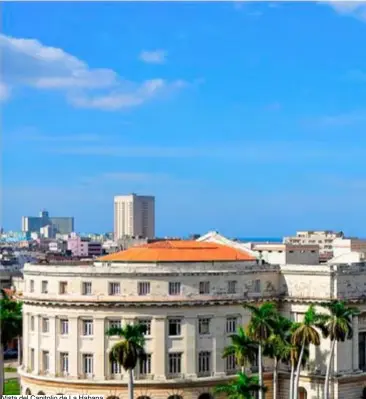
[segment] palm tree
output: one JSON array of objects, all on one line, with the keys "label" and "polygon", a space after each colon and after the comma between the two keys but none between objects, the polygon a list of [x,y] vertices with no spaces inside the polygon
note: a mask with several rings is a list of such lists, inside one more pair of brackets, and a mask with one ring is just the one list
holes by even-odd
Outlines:
[{"label": "palm tree", "polygon": [[4,367],[3,354],[5,345],[9,343],[13,339],[22,335],[22,303],[18,301],[13,300],[6,294],[4,290],[1,290],[0,297],[0,363],[1,367],[0,374],[0,398],[4,391]]},{"label": "palm tree", "polygon": [[289,356],[291,350],[291,346],[289,342],[290,332],[292,326],[292,322],[284,316],[278,315],[274,320],[273,325],[273,329],[269,338],[267,342],[265,343],[263,351],[264,356],[268,356],[274,360],[273,379],[273,399],[277,399],[278,393],[278,365],[281,360],[287,360]]},{"label": "palm tree", "polygon": [[320,337],[318,332],[315,327],[319,321],[319,315],[316,313],[314,305],[310,305],[308,309],[305,313],[304,318],[302,322],[298,323],[297,327],[292,335],[292,344],[295,346],[300,346],[301,348],[299,356],[297,363],[296,371],[296,375],[294,385],[294,399],[298,399],[298,391],[301,367],[304,354],[305,348],[311,344],[318,346],[320,345]]},{"label": "palm tree", "polygon": [[[295,373],[296,365],[298,364],[301,351],[301,346],[297,346],[289,344],[288,348],[289,350],[288,356],[286,360],[290,362],[291,366],[290,382],[289,399],[293,399],[294,393],[294,385]],[[301,367],[305,367],[306,364],[309,357],[309,347],[305,346],[301,362]]]},{"label": "palm tree", "polygon": [[264,387],[259,384],[258,376],[247,376],[245,373],[239,372],[235,380],[231,381],[226,384],[219,385],[214,388],[215,394],[225,394],[228,399],[255,399],[254,395],[256,392],[260,392],[265,389]]},{"label": "palm tree", "polygon": [[106,335],[111,336],[119,335],[122,339],[113,346],[109,354],[109,358],[111,362],[116,362],[122,366],[128,373],[129,378],[128,383],[128,394],[129,399],[134,399],[133,390],[134,392],[133,371],[136,366],[138,361],[145,359],[146,355],[144,348],[145,340],[144,335],[146,332],[146,326],[141,324],[129,324],[122,328],[114,327],[107,330]]},{"label": "palm tree", "polygon": [[344,301],[333,300],[333,301],[326,303],[322,303],[321,306],[327,309],[330,313],[326,314],[320,314],[318,326],[321,330],[324,338],[330,338],[331,342],[331,348],[327,364],[326,375],[324,389],[324,399],[329,399],[329,386],[330,374],[334,356],[335,344],[339,341],[343,342],[347,339],[352,339],[353,335],[352,320],[353,317],[359,314],[358,308],[348,307]]},{"label": "palm tree", "polygon": [[244,373],[245,371],[245,366],[249,364],[253,364],[256,359],[256,354],[258,350],[258,346],[256,342],[251,339],[242,327],[239,327],[237,334],[230,335],[231,341],[231,345],[225,348],[222,357],[225,358],[234,355],[236,362],[241,368],[241,372]]},{"label": "palm tree", "polygon": [[[272,333],[274,321],[278,316],[277,310],[274,304],[275,303],[267,302],[260,306],[256,306],[248,304],[244,304],[243,307],[251,312],[251,318],[250,322],[248,326],[248,333],[251,338],[255,340],[258,344],[258,363],[259,385],[262,386],[263,384],[263,374],[262,359],[263,347],[265,343],[269,338]],[[263,392],[261,389],[259,392],[259,399],[263,399]]]}]

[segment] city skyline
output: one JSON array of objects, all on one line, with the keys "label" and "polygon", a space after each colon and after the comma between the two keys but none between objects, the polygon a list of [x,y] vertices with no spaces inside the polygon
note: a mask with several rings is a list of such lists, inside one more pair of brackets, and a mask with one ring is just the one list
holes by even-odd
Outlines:
[{"label": "city skyline", "polygon": [[113,197],[119,193],[145,193],[156,197],[156,234],[178,236],[215,229],[229,236],[284,236],[300,229],[325,229],[344,230],[351,235],[366,236],[366,230],[360,222],[365,216],[363,202],[366,186],[365,162],[362,149],[366,119],[366,64],[361,50],[366,29],[364,5],[297,3],[226,3],[212,4],[120,3],[4,3],[3,8],[3,31],[0,42],[4,62],[0,87],[3,115],[2,211],[0,224],[7,230],[20,230],[19,219],[44,205],[53,214],[73,214],[80,231],[113,231]]}]

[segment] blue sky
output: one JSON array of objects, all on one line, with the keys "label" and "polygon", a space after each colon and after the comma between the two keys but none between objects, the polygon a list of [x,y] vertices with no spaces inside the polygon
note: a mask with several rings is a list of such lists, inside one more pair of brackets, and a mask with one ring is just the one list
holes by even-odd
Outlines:
[{"label": "blue sky", "polygon": [[364,48],[366,33],[366,7],[355,3],[138,3],[24,3],[3,3],[3,33],[0,37],[3,64],[0,85],[2,105],[2,225],[7,229],[20,229],[20,216],[37,214],[43,206],[54,216],[74,215],[77,231],[111,231],[113,224],[113,196],[133,192],[156,195],[157,229],[158,235],[182,235],[215,229],[230,236],[275,236],[292,233],[297,229],[339,228],[350,234],[365,236],[366,156],[366,58]]}]

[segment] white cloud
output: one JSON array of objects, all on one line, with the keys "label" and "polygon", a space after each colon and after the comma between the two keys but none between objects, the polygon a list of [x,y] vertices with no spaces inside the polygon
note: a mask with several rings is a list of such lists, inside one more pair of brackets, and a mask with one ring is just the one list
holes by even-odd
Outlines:
[{"label": "white cloud", "polygon": [[170,175],[158,174],[147,173],[129,172],[111,172],[109,173],[105,173],[100,176],[102,178],[115,181],[135,181],[142,182],[154,180],[158,179],[160,180],[164,180],[170,177],[168,176]]},{"label": "white cloud", "polygon": [[310,120],[304,124],[314,127],[341,127],[353,125],[363,123],[366,121],[366,111],[364,110],[352,111],[354,112],[336,114],[332,115],[325,115],[316,119]]},{"label": "white cloud", "polygon": [[0,83],[0,102],[4,101],[8,99],[10,95],[10,88],[1,82]]},{"label": "white cloud", "polygon": [[52,135],[48,135],[33,133],[28,134],[24,132],[20,134],[16,134],[11,138],[17,141],[26,141],[46,143],[92,143],[100,141],[103,137],[101,135],[89,134],[78,134],[58,135],[54,136]]},{"label": "white cloud", "polygon": [[127,86],[103,95],[88,95],[90,96],[81,95],[70,98],[70,101],[75,105],[84,108],[95,108],[107,110],[113,110],[140,105],[149,99],[155,96],[164,90],[171,88],[177,85],[178,81],[171,84],[162,79],[155,79],[143,82],[140,86],[131,87],[132,85]]},{"label": "white cloud", "polygon": [[330,6],[338,13],[342,15],[348,15],[364,21],[366,21],[366,3],[364,2],[348,1],[330,1],[328,2],[322,2],[319,4],[326,4]]},{"label": "white cloud", "polygon": [[281,103],[277,102],[274,102],[269,104],[264,108],[268,111],[277,111],[281,110],[282,106]]},{"label": "white cloud", "polygon": [[366,82],[366,72],[364,72],[360,70],[350,70],[346,75],[347,78],[353,80],[362,82]]},{"label": "white cloud", "polygon": [[59,48],[49,47],[44,45],[38,41],[33,39],[14,38],[0,34],[0,47],[2,55],[2,78],[11,84],[22,84],[38,88],[49,89],[86,88],[90,89],[111,87],[118,84],[118,76],[113,70],[107,69],[90,69],[87,64]]},{"label": "white cloud", "polygon": [[141,52],[139,56],[140,60],[147,63],[162,64],[166,62],[167,53],[163,50],[147,51],[145,50]]},{"label": "white cloud", "polygon": [[310,162],[321,164],[328,163],[326,165],[351,162],[363,164],[363,151],[352,143],[340,147],[316,141],[310,142],[295,141],[291,143],[273,141],[264,143],[249,142],[221,143],[211,146],[182,147],[164,146],[134,146],[124,145],[117,141],[114,145],[107,144],[93,145],[84,144],[80,145],[39,146],[38,150],[42,152],[73,155],[79,158],[91,156],[127,159],[137,158],[184,159],[196,159],[219,160],[227,163],[252,165],[256,164],[267,165],[272,163],[297,165]]},{"label": "white cloud", "polygon": [[181,80],[169,82],[160,78],[137,82],[133,82],[122,79],[114,70],[105,68],[92,68],[83,61],[59,48],[46,46],[37,40],[32,39],[16,38],[0,35],[0,49],[2,56],[2,83],[0,83],[0,99],[8,98],[10,86],[29,87],[39,90],[53,90],[63,93],[71,104],[78,107],[108,110],[115,110],[140,105],[162,93],[166,90],[179,89],[184,86]]}]

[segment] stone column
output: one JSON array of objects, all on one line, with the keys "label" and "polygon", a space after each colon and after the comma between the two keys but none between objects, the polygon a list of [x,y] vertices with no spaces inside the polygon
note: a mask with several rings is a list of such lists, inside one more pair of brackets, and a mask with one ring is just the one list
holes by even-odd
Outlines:
[{"label": "stone column", "polygon": [[22,351],[22,365],[26,371],[30,365],[29,364],[29,350],[30,352],[29,344],[30,324],[30,319],[31,315],[28,313],[26,313],[23,318],[23,324]]},{"label": "stone column", "polygon": [[226,374],[225,367],[225,361],[226,360],[222,359],[222,354],[225,347],[226,327],[226,317],[218,316],[212,319],[212,329],[213,341],[212,368],[215,376],[222,376]]},{"label": "stone column", "polygon": [[104,317],[102,318],[94,318],[93,324],[95,340],[100,340],[99,342],[95,342],[94,357],[94,375],[97,380],[104,380],[106,377],[105,363],[106,349],[105,321]]},{"label": "stone column", "polygon": [[79,345],[80,335],[79,321],[78,317],[73,315],[69,317],[69,353],[68,351],[69,359],[69,375],[73,378],[78,378],[79,374],[81,374],[80,363]]},{"label": "stone column", "polygon": [[154,359],[152,359],[152,373],[154,376],[154,380],[166,380],[167,364],[166,342],[167,334],[166,317],[157,317],[153,319],[153,329],[152,333],[153,339],[153,347]]},{"label": "stone column", "polygon": [[54,376],[55,375],[57,371],[57,367],[56,363],[57,359],[57,353],[58,331],[56,323],[57,323],[58,319],[56,316],[50,316],[49,319],[49,332],[52,342],[52,346],[50,347],[49,356],[49,371],[50,375]]},{"label": "stone column", "polygon": [[197,361],[198,357],[197,352],[197,317],[188,317],[184,319],[184,353],[185,371],[186,378],[197,378]]},{"label": "stone column", "polygon": [[33,316],[35,317],[35,324],[36,344],[34,350],[34,371],[35,375],[40,373],[41,353],[41,344],[40,346],[41,341],[42,315]]},{"label": "stone column", "polygon": [[358,316],[354,316],[352,320],[353,330],[352,349],[353,369],[355,371],[359,370],[359,329]]}]

